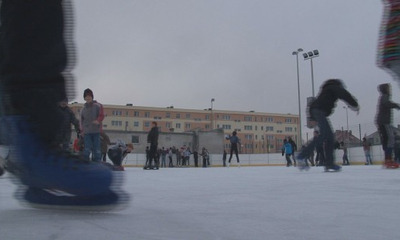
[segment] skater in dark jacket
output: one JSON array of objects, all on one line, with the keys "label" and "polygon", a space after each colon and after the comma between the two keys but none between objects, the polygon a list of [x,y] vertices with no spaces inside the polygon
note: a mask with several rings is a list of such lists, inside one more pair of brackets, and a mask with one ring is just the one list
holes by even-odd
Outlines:
[{"label": "skater in dark jacket", "polygon": [[399,168],[399,164],[392,160],[392,153],[394,146],[394,138],[393,127],[391,126],[392,118],[392,109],[394,108],[400,110],[400,105],[391,101],[391,91],[390,84],[382,84],[377,87],[381,95],[379,99],[378,106],[378,111],[376,117],[376,123],[380,136],[385,156],[384,167],[389,168]]},{"label": "skater in dark jacket", "polygon": [[194,150],[193,153],[194,159],[195,167],[198,167],[198,156],[199,154],[197,150]]},{"label": "skater in dark jacket", "polygon": [[344,142],[342,142],[344,141],[340,142],[340,147],[341,147],[343,151],[343,155],[342,158],[343,162],[342,165],[350,165],[350,163],[348,159],[348,149]]},{"label": "skater in dark jacket", "polygon": [[352,110],[359,112],[359,106],[356,99],[346,90],[341,80],[337,79],[330,79],[324,82],[316,99],[311,103],[309,111],[311,119],[317,122],[320,133],[319,137],[314,139],[306,146],[302,148],[297,158],[299,164],[299,168],[303,169],[307,167],[304,160],[314,151],[315,147],[324,143],[325,149],[325,155],[326,161],[325,170],[327,171],[331,170],[336,171],[340,171],[341,167],[334,163],[333,149],[334,141],[334,135],[328,118],[332,113],[337,101],[340,99],[346,102]]},{"label": "skater in dark jacket", "polygon": [[226,165],[227,153],[225,149],[224,148],[223,155],[223,165],[225,168]]},{"label": "skater in dark jacket", "polygon": [[66,98],[60,102],[59,105],[59,109],[61,114],[63,115],[62,120],[60,123],[60,127],[58,133],[57,139],[59,140],[58,144],[61,144],[61,148],[65,151],[70,151],[71,133],[71,124],[73,124],[76,131],[78,135],[80,132],[80,125],[78,120],[73,112],[68,106],[68,99]]},{"label": "skater in dark jacket", "polygon": [[[149,154],[149,162],[147,166],[147,167],[152,168],[157,168],[158,170],[158,159],[157,155],[158,139],[159,134],[157,124],[157,122],[152,122],[152,127],[147,137],[147,141],[150,145]],[[154,165],[153,167],[152,162],[154,159]]]},{"label": "skater in dark jacket", "polygon": [[237,161],[238,166],[240,167],[240,165],[238,153],[238,148],[241,143],[239,138],[237,137],[237,133],[238,132],[234,131],[232,133],[232,137],[230,134],[227,138],[228,141],[229,139],[231,144],[230,157],[228,163],[228,168],[230,165],[233,154],[234,153],[235,153]]}]

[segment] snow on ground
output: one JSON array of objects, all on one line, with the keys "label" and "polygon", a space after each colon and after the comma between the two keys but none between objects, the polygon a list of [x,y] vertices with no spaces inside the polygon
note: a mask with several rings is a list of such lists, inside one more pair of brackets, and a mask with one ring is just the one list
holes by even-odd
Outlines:
[{"label": "snow on ground", "polygon": [[377,166],[345,166],[341,173],[326,173],[319,167],[302,172],[295,168],[277,167],[238,167],[234,165],[229,168],[172,168],[155,171],[145,171],[140,168],[128,168],[122,173],[126,176],[125,189],[131,194],[132,200],[130,206],[123,211],[112,213],[91,213],[33,209],[22,206],[12,196],[16,188],[6,175],[0,178],[0,239],[48,239],[52,240],[91,239],[130,239],[169,240],[192,239],[196,240],[215,239],[237,240],[246,239],[296,239],[353,240],[400,239],[400,170],[387,170]]}]

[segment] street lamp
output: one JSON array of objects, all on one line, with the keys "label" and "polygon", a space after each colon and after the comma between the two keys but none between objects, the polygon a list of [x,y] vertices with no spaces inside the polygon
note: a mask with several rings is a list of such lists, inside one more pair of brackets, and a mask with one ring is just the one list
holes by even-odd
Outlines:
[{"label": "street lamp", "polygon": [[211,100],[211,130],[215,129],[214,128],[213,119],[213,103],[215,100],[213,97]]},{"label": "street lamp", "polygon": [[304,60],[310,60],[311,62],[311,72],[312,88],[312,97],[315,97],[314,84],[314,80],[313,67],[313,63],[312,59],[316,57],[319,57],[319,52],[318,50],[314,50],[312,51],[311,51],[303,53]]},{"label": "street lamp", "polygon": [[347,126],[347,144],[349,144],[349,124],[348,119],[349,121],[348,116],[348,107],[344,106],[342,107],[346,110],[346,114]]},{"label": "street lamp", "polygon": [[296,56],[297,75],[298,91],[298,99],[299,117],[299,136],[297,141],[299,146],[300,149],[302,145],[302,132],[301,115],[301,110],[300,93],[300,89],[299,72],[299,67],[298,58],[298,54],[304,50],[302,48],[298,48],[297,51],[293,51],[292,54]]}]

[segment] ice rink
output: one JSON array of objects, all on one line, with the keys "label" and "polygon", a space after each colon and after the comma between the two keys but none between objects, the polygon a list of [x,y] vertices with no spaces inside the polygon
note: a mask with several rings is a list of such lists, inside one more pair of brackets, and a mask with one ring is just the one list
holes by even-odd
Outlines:
[{"label": "ice rink", "polygon": [[33,209],[22,206],[12,197],[16,187],[10,180],[7,174],[0,178],[0,235],[2,240],[15,239],[21,240],[25,239],[34,240],[111,239],[188,240],[224,239],[228,240],[261,239],[284,240],[288,239],[301,240],[321,239],[326,240],[371,240],[400,239],[400,170],[386,170],[377,165],[373,166],[345,166],[341,173],[325,173],[321,167],[302,172],[296,168],[276,167],[237,167],[233,164],[230,168],[169,168],[156,171],[145,171],[140,168],[125,168],[125,188],[132,198],[130,206],[123,211],[111,213],[91,213]]}]

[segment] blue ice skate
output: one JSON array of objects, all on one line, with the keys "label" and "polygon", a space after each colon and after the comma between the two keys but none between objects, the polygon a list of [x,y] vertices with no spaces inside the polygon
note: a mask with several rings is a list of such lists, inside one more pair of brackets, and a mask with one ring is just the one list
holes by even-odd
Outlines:
[{"label": "blue ice skate", "polygon": [[8,127],[10,135],[10,162],[13,167],[11,173],[17,176],[21,183],[27,186],[28,190],[24,193],[15,195],[16,197],[34,207],[65,209],[71,209],[97,211],[111,210],[121,205],[126,205],[130,198],[119,189],[123,179],[116,179],[116,175],[106,166],[100,163],[90,161],[81,157],[70,154],[59,150],[46,144],[37,136],[33,134],[32,127],[26,117],[9,116],[6,123]]},{"label": "blue ice skate", "polygon": [[296,158],[298,163],[297,166],[300,171],[306,170],[307,172],[310,168],[306,162],[306,160],[298,155]]},{"label": "blue ice skate", "polygon": [[325,166],[325,172],[340,172],[342,168],[343,167],[333,164],[331,165],[329,165]]}]

